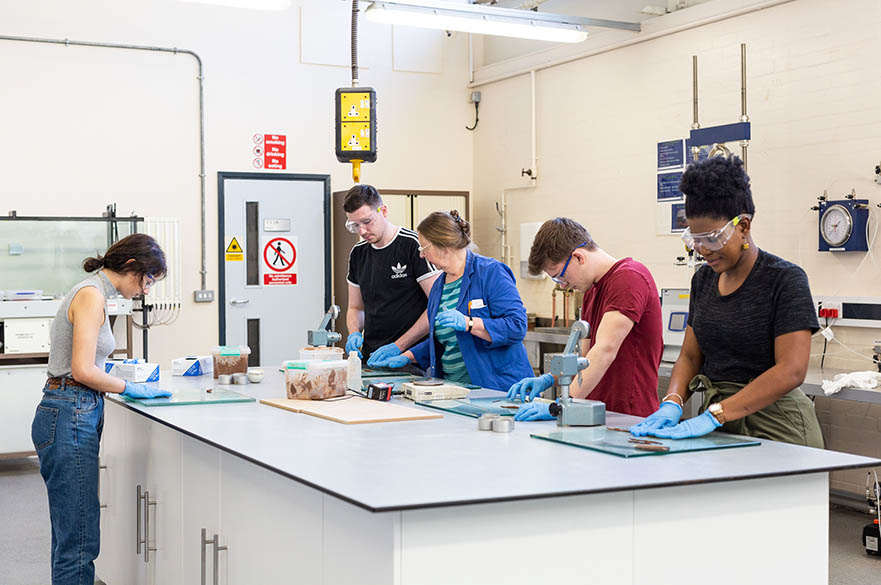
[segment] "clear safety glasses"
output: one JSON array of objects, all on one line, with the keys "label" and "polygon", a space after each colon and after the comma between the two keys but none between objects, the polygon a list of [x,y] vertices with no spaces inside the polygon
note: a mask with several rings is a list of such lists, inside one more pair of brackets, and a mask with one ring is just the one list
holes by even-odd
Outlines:
[{"label": "clear safety glasses", "polygon": [[551,276],[551,278],[555,283],[560,284],[566,284],[566,280],[564,278],[566,271],[574,253],[574,251],[578,249],[587,245],[587,242],[577,245],[570,254],[562,270],[559,274],[555,276]]},{"label": "clear safety glasses", "polygon": [[751,219],[751,214],[740,214],[731,220],[719,230],[694,234],[688,227],[682,234],[681,238],[688,249],[695,250],[699,247],[704,250],[713,251],[721,250],[730,240],[734,232],[735,227],[739,224],[742,219],[747,218]]},{"label": "clear safety glasses", "polygon": [[368,228],[372,225],[376,218],[376,214],[382,209],[382,205],[372,212],[369,217],[363,220],[357,221],[346,221],[345,227],[349,232],[354,233],[358,233],[361,227]]}]

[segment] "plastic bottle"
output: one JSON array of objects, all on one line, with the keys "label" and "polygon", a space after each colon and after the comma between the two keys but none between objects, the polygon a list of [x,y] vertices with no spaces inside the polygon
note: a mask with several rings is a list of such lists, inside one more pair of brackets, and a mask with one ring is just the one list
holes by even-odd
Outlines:
[{"label": "plastic bottle", "polygon": [[351,351],[348,355],[347,388],[359,392],[362,390],[361,373],[361,360],[356,351]]}]

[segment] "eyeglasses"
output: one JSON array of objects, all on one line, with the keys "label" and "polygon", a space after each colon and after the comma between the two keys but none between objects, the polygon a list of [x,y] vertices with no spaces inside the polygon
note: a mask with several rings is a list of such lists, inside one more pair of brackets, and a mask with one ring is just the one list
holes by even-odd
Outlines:
[{"label": "eyeglasses", "polygon": [[561,272],[556,276],[551,276],[551,278],[555,283],[560,284],[567,284],[564,278],[565,273],[571,260],[575,250],[576,250],[587,245],[587,242],[577,245],[570,254]]},{"label": "eyeglasses", "polygon": [[735,227],[745,218],[752,219],[752,214],[740,214],[732,219],[720,229],[712,231],[694,234],[688,227],[682,234],[681,238],[688,249],[695,250],[698,246],[702,249],[710,251],[717,251],[722,249],[730,240],[733,235]]},{"label": "eyeglasses", "polygon": [[369,217],[363,220],[357,221],[346,221],[345,226],[348,231],[352,233],[358,233],[361,227],[368,228],[372,225],[376,218],[375,214],[381,210],[383,206],[380,206],[373,211]]},{"label": "eyeglasses", "polygon": [[429,243],[423,246],[421,244],[418,248],[418,252],[421,253],[428,248],[432,246],[432,243],[429,242]]}]

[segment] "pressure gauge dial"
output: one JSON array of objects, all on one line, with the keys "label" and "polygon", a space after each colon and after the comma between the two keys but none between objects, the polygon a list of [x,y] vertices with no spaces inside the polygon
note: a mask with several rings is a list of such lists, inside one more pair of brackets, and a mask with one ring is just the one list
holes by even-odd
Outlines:
[{"label": "pressure gauge dial", "polygon": [[821,236],[830,247],[839,247],[845,244],[849,239],[852,233],[853,227],[853,218],[850,211],[846,207],[836,204],[828,207],[821,216],[820,223],[820,230]]}]

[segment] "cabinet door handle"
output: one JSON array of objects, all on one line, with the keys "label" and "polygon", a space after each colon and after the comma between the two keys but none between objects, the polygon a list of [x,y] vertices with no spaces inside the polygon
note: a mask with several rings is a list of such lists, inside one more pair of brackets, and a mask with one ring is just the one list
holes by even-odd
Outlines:
[{"label": "cabinet door handle", "polygon": [[141,537],[142,529],[141,501],[145,498],[142,494],[142,488],[140,484],[138,484],[136,490],[137,499],[136,500],[136,554],[140,554],[142,541]]},{"label": "cabinet door handle", "polygon": [[201,528],[201,585],[206,585],[206,556],[207,558],[206,548],[207,544],[216,545],[217,539],[216,541],[217,535],[215,535],[215,538],[210,540],[206,539],[207,531],[205,528]]},{"label": "cabinet door handle", "polygon": [[158,550],[154,547],[151,547],[149,543],[150,539],[150,520],[149,507],[151,506],[155,507],[157,503],[155,500],[151,501],[149,497],[149,491],[145,491],[144,496],[144,562],[149,564],[149,552]]},{"label": "cabinet door handle", "polygon": [[108,507],[107,504],[102,504],[100,501],[101,493],[101,487],[100,470],[107,470],[107,465],[99,465],[98,485],[99,503],[99,509],[103,509]]},{"label": "cabinet door handle", "polygon": [[214,534],[214,564],[213,585],[219,585],[219,555],[220,551],[228,551],[228,545],[220,546],[219,543],[219,539],[217,534]]},{"label": "cabinet door handle", "polygon": [[248,299],[232,299],[230,302],[231,305],[241,305],[249,303],[251,301]]}]

